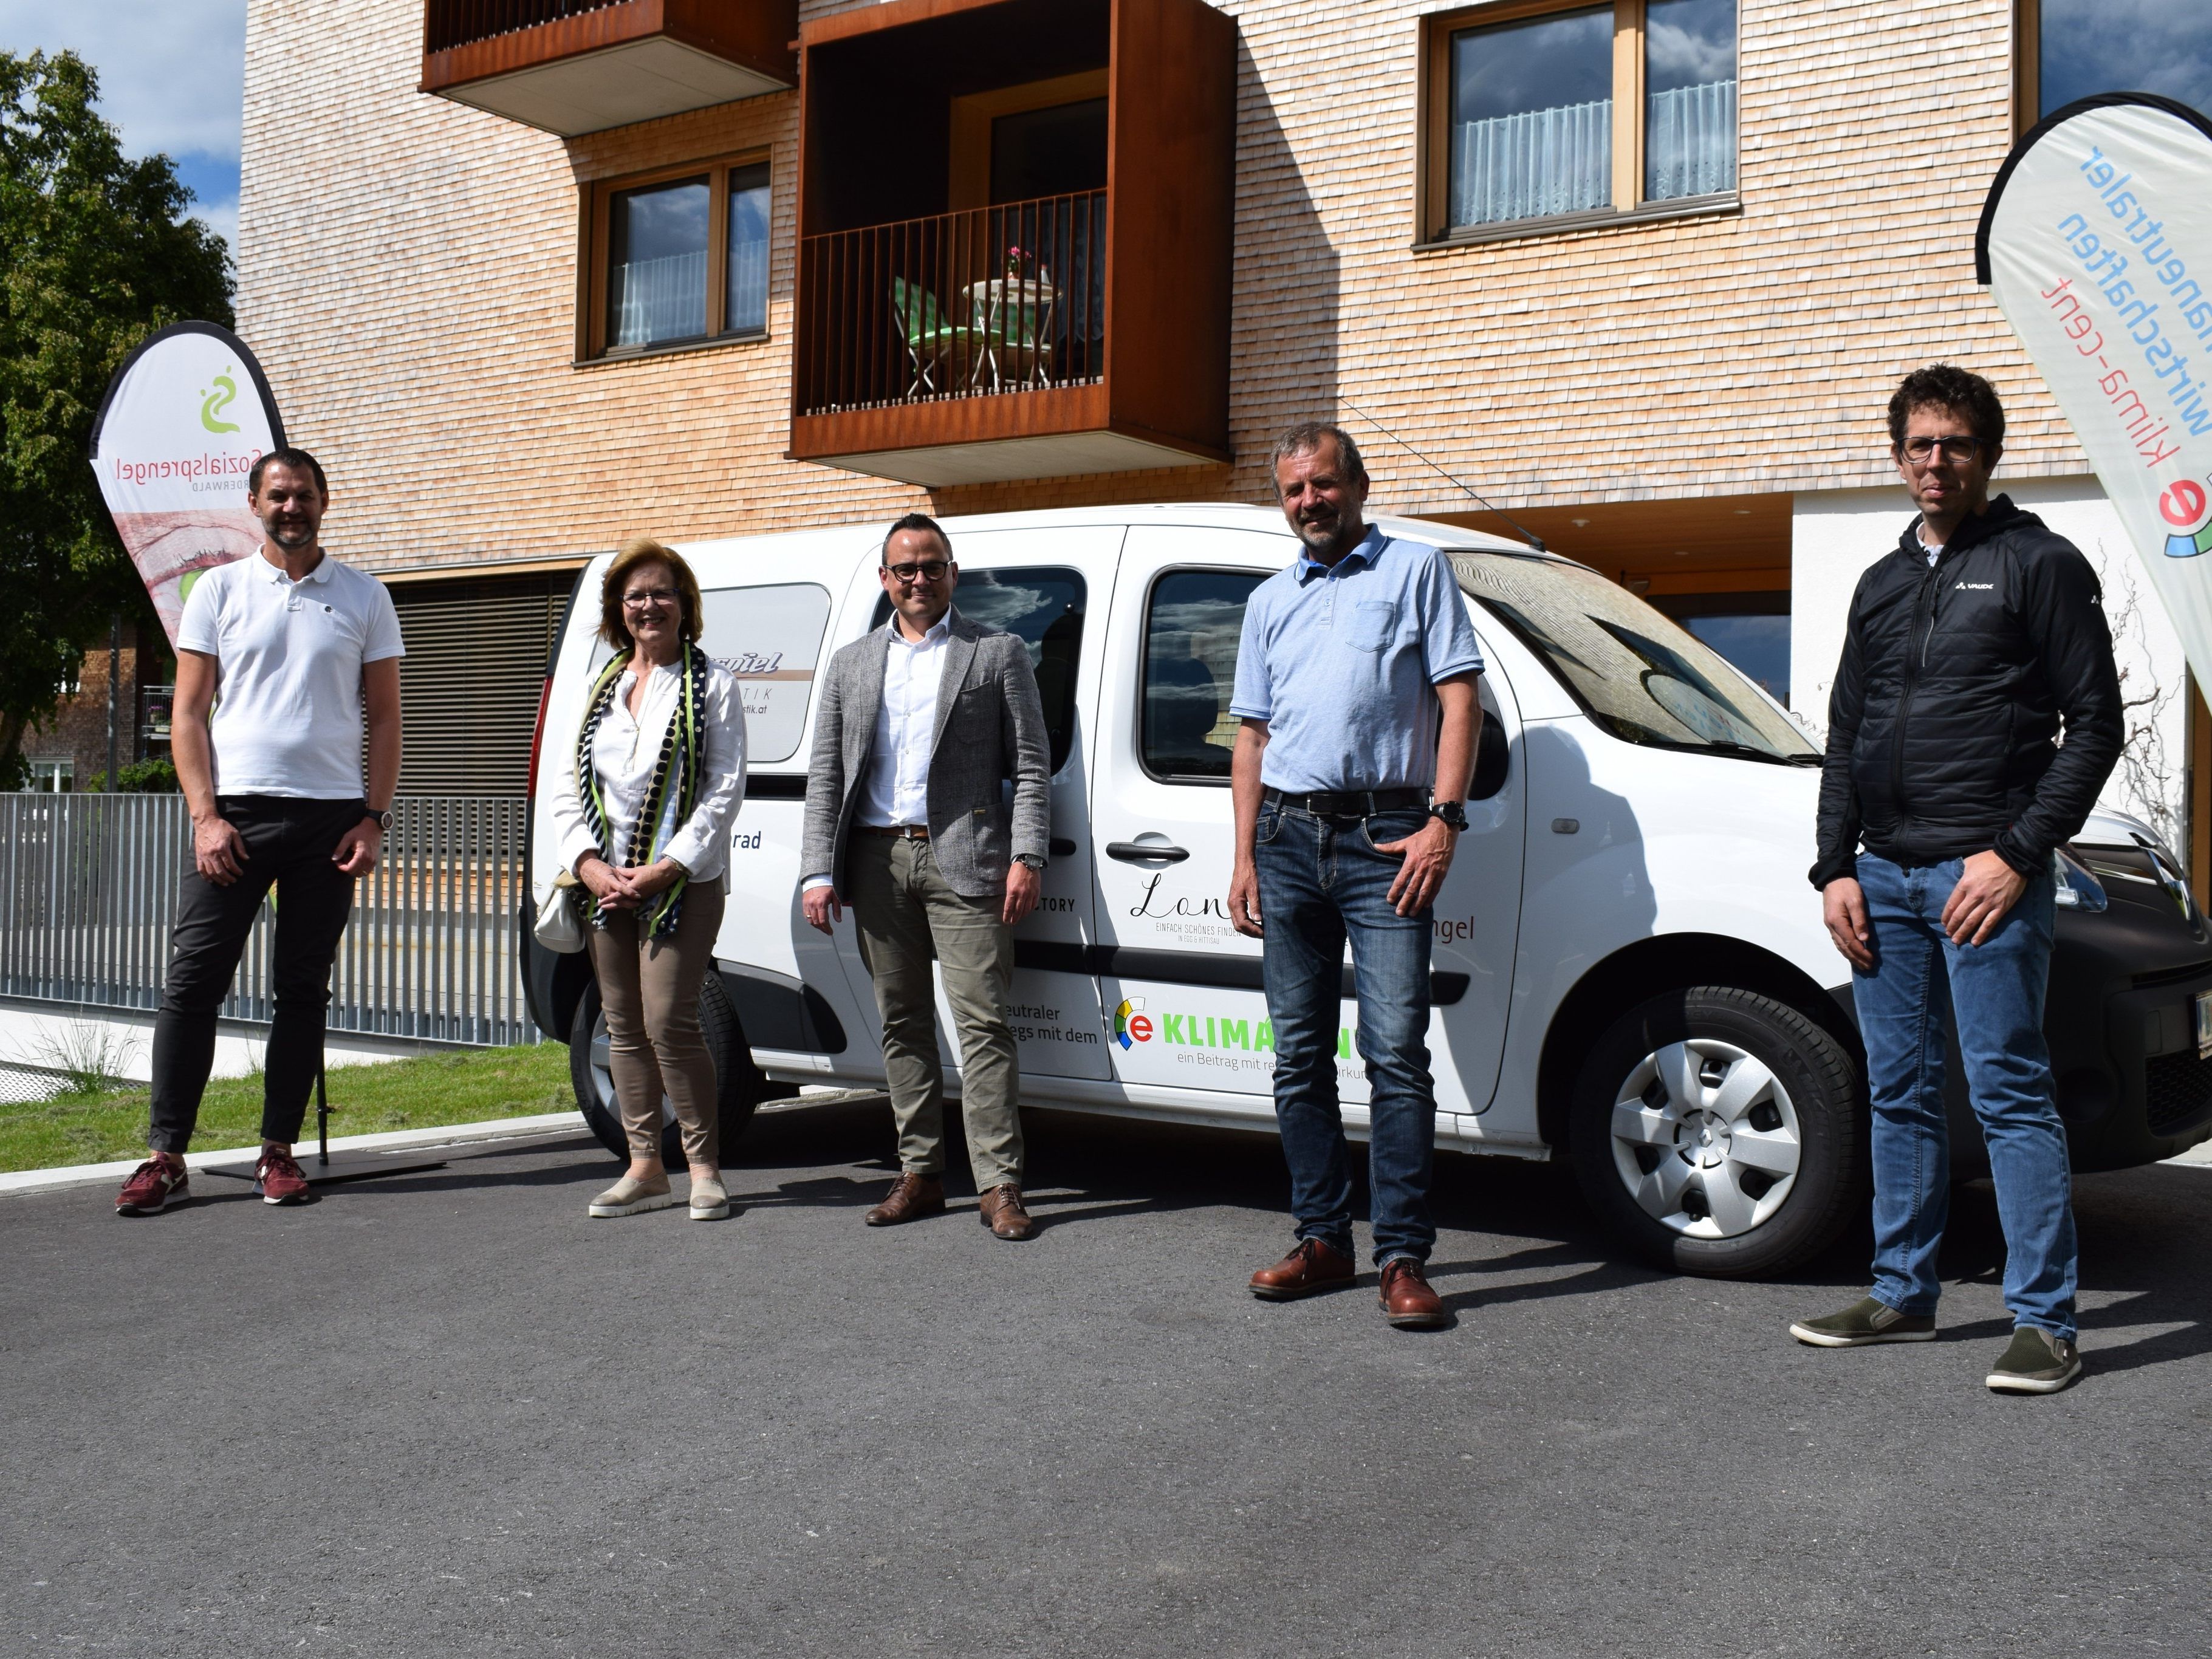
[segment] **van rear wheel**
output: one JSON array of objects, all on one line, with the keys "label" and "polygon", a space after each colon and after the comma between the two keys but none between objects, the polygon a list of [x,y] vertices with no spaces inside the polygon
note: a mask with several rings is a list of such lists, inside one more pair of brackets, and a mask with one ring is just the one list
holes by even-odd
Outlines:
[{"label": "van rear wheel", "polygon": [[[709,971],[702,981],[700,1001],[701,1030],[716,1067],[720,1151],[725,1161],[769,1086],[754,1063],[740,1021],[718,974]],[[572,1085],[582,1114],[596,1138],[611,1154],[626,1164],[630,1158],[608,1063],[608,1037],[599,991],[594,981],[580,999],[570,1035]],[[679,1172],[688,1166],[672,1104],[665,1093],[661,1099],[661,1157],[666,1168]]]},{"label": "van rear wheel", "polygon": [[1571,1145],[1577,1177],[1594,1208],[1637,1254],[1671,1269],[1710,1276],[1747,1278],[1786,1272],[1831,1244],[1865,1200],[1865,1140],[1855,1065],[1833,1036],[1795,1008],[1743,988],[1706,986],[1666,993],[1626,1012],[1601,1036],[1578,1074],[1571,1109]]}]

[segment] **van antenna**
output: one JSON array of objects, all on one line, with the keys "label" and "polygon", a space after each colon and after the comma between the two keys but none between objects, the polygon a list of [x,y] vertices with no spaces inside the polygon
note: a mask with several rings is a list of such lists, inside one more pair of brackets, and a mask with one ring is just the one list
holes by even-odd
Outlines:
[{"label": "van antenna", "polygon": [[1340,397],[1339,400],[1344,408],[1364,421],[1490,512],[1512,526],[1535,551],[1548,551],[1543,541],[1467,484],[1453,476],[1363,410]]}]

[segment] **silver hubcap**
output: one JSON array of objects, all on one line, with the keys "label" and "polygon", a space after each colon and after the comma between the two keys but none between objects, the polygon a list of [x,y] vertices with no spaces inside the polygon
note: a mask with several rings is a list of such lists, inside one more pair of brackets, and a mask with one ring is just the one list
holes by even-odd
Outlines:
[{"label": "silver hubcap", "polygon": [[1616,1172],[1639,1206],[1665,1226],[1688,1237],[1718,1239],[1741,1236],[1767,1221],[1785,1203],[1800,1167],[1802,1144],[1799,1121],[1786,1091],[1769,1067],[1746,1050],[1717,1039],[1697,1038],[1662,1048],[1633,1066],[1620,1090],[1612,1112],[1611,1144]]}]

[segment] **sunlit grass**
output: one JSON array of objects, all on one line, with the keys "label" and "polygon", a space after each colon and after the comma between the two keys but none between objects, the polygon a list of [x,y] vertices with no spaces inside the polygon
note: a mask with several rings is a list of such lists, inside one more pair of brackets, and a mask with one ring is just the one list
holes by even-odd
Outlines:
[{"label": "sunlit grass", "polygon": [[[565,1045],[543,1045],[438,1053],[387,1063],[335,1067],[327,1073],[332,1137],[494,1120],[574,1109]],[[143,1087],[100,1092],[76,1092],[39,1103],[0,1103],[0,1171],[15,1171],[143,1157],[150,1098]],[[262,1079],[255,1076],[211,1081],[204,1097],[191,1150],[218,1150],[258,1145],[262,1107]],[[301,1137],[313,1138],[315,1121],[312,1098]]]}]

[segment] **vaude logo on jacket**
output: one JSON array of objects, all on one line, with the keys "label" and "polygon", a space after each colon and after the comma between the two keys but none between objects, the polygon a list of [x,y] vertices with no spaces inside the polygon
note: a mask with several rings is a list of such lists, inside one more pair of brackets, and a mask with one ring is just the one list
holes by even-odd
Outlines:
[{"label": "vaude logo on jacket", "polygon": [[1955,584],[1956,590],[1969,591],[1993,591],[1995,583],[1972,583],[1962,580]]}]

